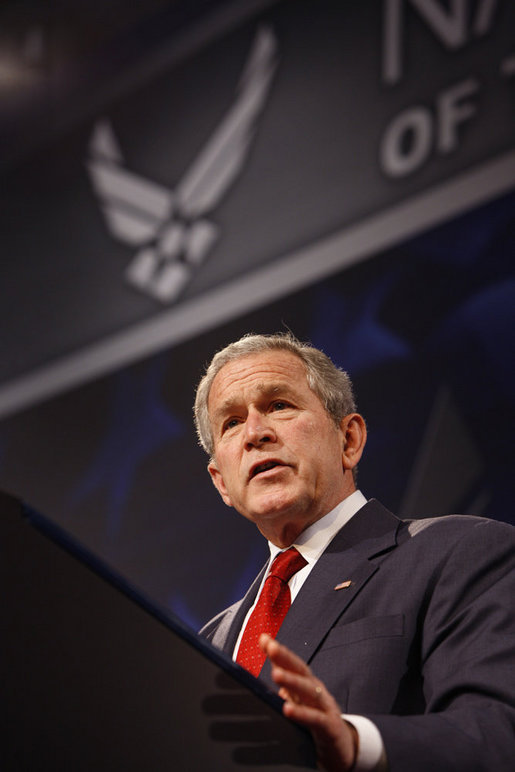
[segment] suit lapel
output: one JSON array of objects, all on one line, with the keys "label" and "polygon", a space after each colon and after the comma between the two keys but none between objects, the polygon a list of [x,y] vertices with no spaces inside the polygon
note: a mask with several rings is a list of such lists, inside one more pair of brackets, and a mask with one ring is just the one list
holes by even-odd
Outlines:
[{"label": "suit lapel", "polygon": [[246,614],[253,604],[258,591],[265,571],[268,565],[268,560],[255,579],[244,597],[236,607],[232,607],[234,611],[226,633],[223,635],[223,639],[218,638],[215,643],[215,639],[213,642],[227,654],[232,657],[232,656],[240,630],[243,624]]},{"label": "suit lapel", "polygon": [[[304,661],[309,662],[332,626],[358,594],[378,568],[378,564],[370,559],[395,547],[397,530],[400,522],[397,518],[373,499],[365,505],[337,534],[317,562],[292,605],[276,638],[297,653]],[[266,661],[260,676],[270,682],[270,665]]]}]

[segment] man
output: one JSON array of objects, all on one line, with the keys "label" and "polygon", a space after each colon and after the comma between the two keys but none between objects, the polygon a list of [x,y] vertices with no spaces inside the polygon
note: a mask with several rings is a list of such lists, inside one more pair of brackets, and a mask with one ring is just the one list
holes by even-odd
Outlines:
[{"label": "man", "polygon": [[[200,633],[280,691],[285,715],[307,727],[313,735],[320,763],[326,770],[390,770],[394,772],[461,770],[512,770],[515,758],[514,660],[515,628],[513,620],[515,529],[496,521],[460,516],[401,522],[374,499],[368,503],[355,486],[355,472],[366,442],[366,425],[355,408],[350,380],[323,353],[289,335],[246,336],[215,355],[196,391],[195,416],[200,442],[210,456],[208,471],[224,502],[255,523],[270,544],[271,558],[242,600],[207,624]],[[267,598],[276,560],[288,559],[286,551],[296,561],[292,578],[283,577],[287,599],[281,594],[281,614],[288,610],[279,630],[262,629]]]}]

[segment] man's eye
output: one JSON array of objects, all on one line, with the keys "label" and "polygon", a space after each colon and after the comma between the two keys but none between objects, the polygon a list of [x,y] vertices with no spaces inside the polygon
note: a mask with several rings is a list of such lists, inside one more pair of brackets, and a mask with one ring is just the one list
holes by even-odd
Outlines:
[{"label": "man's eye", "polygon": [[225,422],[223,426],[223,430],[225,431],[228,429],[234,428],[239,423],[238,419],[234,418],[232,418]]},{"label": "man's eye", "polygon": [[289,405],[284,401],[277,401],[273,403],[272,408],[274,410],[282,410],[286,409]]}]

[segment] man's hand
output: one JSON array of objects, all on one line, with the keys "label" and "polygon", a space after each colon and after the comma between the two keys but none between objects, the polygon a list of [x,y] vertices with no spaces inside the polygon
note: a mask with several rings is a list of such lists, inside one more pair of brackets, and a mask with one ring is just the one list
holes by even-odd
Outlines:
[{"label": "man's hand", "polygon": [[319,761],[327,772],[347,772],[352,769],[356,761],[358,746],[358,736],[356,730],[341,718],[341,711],[337,703],[321,681],[314,676],[307,664],[287,648],[266,634],[261,634],[258,642],[272,664],[272,678],[279,687],[279,694],[285,701],[283,708],[284,715],[310,730],[314,740]]}]

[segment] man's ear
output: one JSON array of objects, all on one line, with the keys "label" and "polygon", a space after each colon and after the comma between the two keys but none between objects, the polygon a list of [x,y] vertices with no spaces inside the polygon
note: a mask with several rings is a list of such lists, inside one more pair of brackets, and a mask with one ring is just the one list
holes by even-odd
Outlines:
[{"label": "man's ear", "polygon": [[228,493],[221,473],[216,465],[216,461],[211,460],[208,465],[208,471],[211,477],[213,483],[223,500],[226,505],[230,507],[232,506],[232,502]]},{"label": "man's ear", "polygon": [[345,470],[351,470],[357,465],[361,458],[366,443],[367,435],[366,425],[362,416],[357,413],[351,413],[343,418],[340,425],[343,435],[343,440],[342,463]]}]

